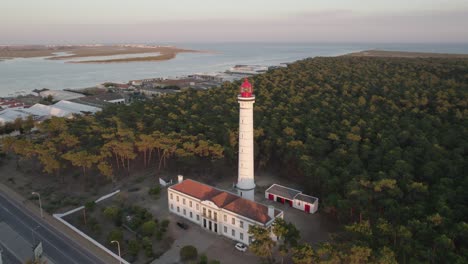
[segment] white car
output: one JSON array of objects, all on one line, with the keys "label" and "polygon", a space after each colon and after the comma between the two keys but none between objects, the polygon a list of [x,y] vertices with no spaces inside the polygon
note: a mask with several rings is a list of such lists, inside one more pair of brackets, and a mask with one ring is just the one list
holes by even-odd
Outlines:
[{"label": "white car", "polygon": [[235,246],[236,249],[242,252],[245,252],[247,250],[247,246],[241,243],[237,243]]}]

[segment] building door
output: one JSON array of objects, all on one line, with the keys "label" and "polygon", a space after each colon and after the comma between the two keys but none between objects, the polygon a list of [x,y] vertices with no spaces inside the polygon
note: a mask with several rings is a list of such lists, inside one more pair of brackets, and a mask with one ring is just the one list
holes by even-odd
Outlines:
[{"label": "building door", "polygon": [[217,223],[214,223],[214,232],[217,233]]},{"label": "building door", "polygon": [[212,223],[213,222],[209,221],[209,229],[211,232],[212,228]]},{"label": "building door", "polygon": [[291,200],[287,200],[286,198],[286,202],[291,206],[292,206],[292,201]]},{"label": "building door", "polygon": [[276,200],[277,202],[282,203],[283,203],[282,200],[282,198],[278,196],[277,195]]},{"label": "building door", "polygon": [[206,225],[206,219],[203,219],[203,224],[204,228],[208,227]]},{"label": "building door", "polygon": [[269,200],[274,200],[274,195],[273,194],[269,194],[268,197]]},{"label": "building door", "polygon": [[305,204],[305,212],[310,213],[310,205],[309,204]]}]

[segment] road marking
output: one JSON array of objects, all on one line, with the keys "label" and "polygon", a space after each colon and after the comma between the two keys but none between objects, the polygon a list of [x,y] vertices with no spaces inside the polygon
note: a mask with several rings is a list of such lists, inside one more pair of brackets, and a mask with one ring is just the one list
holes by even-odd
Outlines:
[{"label": "road marking", "polygon": [[[17,208],[20,212],[30,217],[33,222],[48,230],[51,234],[51,235],[56,237],[59,240],[73,248],[74,245],[71,245],[71,243],[75,243],[70,239],[68,243],[64,240],[57,234],[56,234],[46,225],[47,223],[44,224],[39,222],[32,216],[23,210],[14,203],[16,202],[11,201],[0,193],[0,197],[1,196],[8,202],[13,206]],[[70,256],[66,255],[54,245],[53,244],[38,233],[45,241],[53,247],[64,256],[69,259],[71,259],[73,263],[81,264],[72,260]],[[82,256],[91,261],[91,263],[95,263],[94,262],[90,257],[83,253],[79,250],[74,251],[78,253]],[[9,211],[5,210],[6,211],[21,222],[22,224],[28,228],[29,228],[29,225],[28,225],[23,221]],[[83,248],[84,247],[79,246],[79,248]],[[4,206],[3,209],[7,209]],[[99,257],[95,256],[99,259],[100,261]],[[89,251],[88,250],[84,248],[85,250]]]},{"label": "road marking", "polygon": [[9,253],[15,257],[17,261],[22,262],[22,259],[12,250],[5,244],[0,240],[0,244],[5,248],[6,248]]},{"label": "road marking", "polygon": [[[70,260],[74,263],[75,263],[79,264],[69,257],[69,256],[65,254],[54,245],[48,240],[41,235],[40,233],[36,232],[35,231],[36,236],[41,238],[51,246],[56,249],[56,251],[60,253],[64,256]],[[15,218],[22,224],[27,228],[31,229],[28,224],[27,224],[18,217],[10,212],[9,211],[7,212]],[[43,227],[43,226],[38,223],[39,225],[39,226]],[[22,236],[23,238],[28,239],[26,238]],[[58,263],[56,260],[54,261]],[[4,207],[3,209],[5,209]],[[20,233],[19,235],[21,235]]]}]

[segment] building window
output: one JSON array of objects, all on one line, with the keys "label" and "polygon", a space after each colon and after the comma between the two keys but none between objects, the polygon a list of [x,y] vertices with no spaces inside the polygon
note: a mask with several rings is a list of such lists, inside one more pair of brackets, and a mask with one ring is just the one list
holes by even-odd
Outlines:
[{"label": "building window", "polygon": [[177,212],[180,212],[180,209],[178,205],[177,208]]},{"label": "building window", "polygon": [[185,198],[183,198],[183,205],[185,205]]},{"label": "building window", "polygon": [[173,194],[171,192],[170,197],[171,201],[173,198]]},{"label": "building window", "polygon": [[235,231],[236,230],[232,229],[232,236],[235,237]]},{"label": "building window", "polygon": [[189,206],[192,207],[192,201],[189,201]]},{"label": "building window", "polygon": [[227,222],[227,215],[224,215],[224,222]]},{"label": "building window", "polygon": [[183,209],[183,214],[186,215],[186,209]]},{"label": "building window", "polygon": [[212,218],[212,211],[210,210],[208,210],[208,214],[209,218]]},{"label": "building window", "polygon": [[173,208],[173,204],[170,205],[171,210],[175,209]]},{"label": "building window", "polygon": [[192,212],[190,212],[190,218],[193,218]]},{"label": "building window", "polygon": [[199,210],[199,204],[196,204],[196,210]]},{"label": "building window", "polygon": [[228,227],[224,226],[224,233],[227,233],[227,228]]},{"label": "building window", "polygon": [[243,240],[243,233],[240,233],[240,240]]},{"label": "building window", "polygon": [[235,225],[235,218],[232,218],[232,225]]},{"label": "building window", "polygon": [[244,226],[243,221],[240,221],[240,228],[243,228]]},{"label": "building window", "polygon": [[217,221],[217,214],[218,213],[214,212],[214,220]]},{"label": "building window", "polygon": [[178,203],[179,201],[179,196],[176,196],[176,199]]},{"label": "building window", "polygon": [[197,213],[196,218],[198,222],[199,220],[199,215]]},{"label": "building window", "polygon": [[206,217],[206,208],[203,208],[203,216]]}]

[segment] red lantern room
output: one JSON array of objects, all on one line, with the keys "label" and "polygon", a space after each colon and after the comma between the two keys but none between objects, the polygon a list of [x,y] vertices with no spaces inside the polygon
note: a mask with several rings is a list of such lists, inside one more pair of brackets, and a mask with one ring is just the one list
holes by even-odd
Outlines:
[{"label": "red lantern room", "polygon": [[249,82],[247,78],[245,78],[243,83],[242,84],[240,88],[240,96],[243,97],[252,97],[253,95],[253,90],[252,86]]}]

